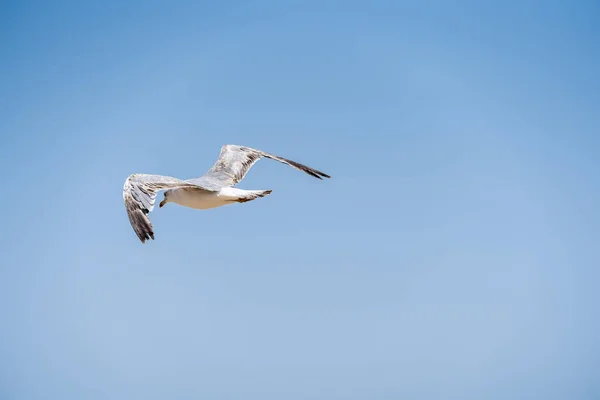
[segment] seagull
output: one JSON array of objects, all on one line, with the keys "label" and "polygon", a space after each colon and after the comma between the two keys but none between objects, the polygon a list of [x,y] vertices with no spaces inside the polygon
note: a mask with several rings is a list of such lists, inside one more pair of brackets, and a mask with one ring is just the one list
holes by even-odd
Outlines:
[{"label": "seagull", "polygon": [[159,204],[160,209],[167,203],[172,202],[186,207],[205,210],[236,203],[243,203],[267,196],[273,190],[245,190],[233,187],[241,181],[255,162],[262,158],[268,158],[288,165],[318,179],[331,178],[327,174],[294,161],[259,150],[243,146],[229,144],[222,146],[219,157],[213,166],[202,176],[198,178],[183,180],[167,176],[134,173],[126,179],[123,189],[123,197],[125,206],[131,226],[143,244],[150,239],[154,240],[154,230],[148,215],[153,209],[158,192],[164,189],[164,198]]}]

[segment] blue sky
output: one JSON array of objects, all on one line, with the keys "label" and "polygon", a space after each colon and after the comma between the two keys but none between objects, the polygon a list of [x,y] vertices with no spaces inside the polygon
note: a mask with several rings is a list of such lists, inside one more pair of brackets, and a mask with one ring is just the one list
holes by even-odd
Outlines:
[{"label": "blue sky", "polygon": [[[288,1],[169,2],[14,2],[0,4],[0,166],[6,172],[0,204],[2,262],[0,272],[0,393],[2,399],[433,399],[590,399],[600,397],[599,233],[600,67],[598,3],[590,1],[507,2],[484,5],[480,2]],[[128,222],[121,196],[123,182],[133,171],[191,178],[206,172],[225,143],[248,145],[287,157],[324,171],[334,178],[321,182],[270,160],[259,161],[239,187],[250,189],[274,189],[272,196],[249,203],[202,212],[169,205],[151,214],[158,240],[141,245]]]}]

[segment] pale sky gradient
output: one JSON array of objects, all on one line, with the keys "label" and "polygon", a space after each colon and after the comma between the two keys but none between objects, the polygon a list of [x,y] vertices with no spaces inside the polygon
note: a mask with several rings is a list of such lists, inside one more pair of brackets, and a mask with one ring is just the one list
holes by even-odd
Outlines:
[{"label": "pale sky gradient", "polygon": [[[600,291],[600,118],[600,7],[596,1],[507,1],[485,6],[480,2],[305,1],[109,2],[3,2],[0,6],[0,166],[4,172],[4,192],[0,199],[0,400],[189,399],[511,399],[595,399],[600,397]],[[275,190],[268,198],[205,212],[169,205],[152,213],[157,239],[142,246],[129,225],[121,197],[122,183],[133,171],[189,178],[201,175],[212,165],[225,142],[251,146],[302,162],[333,176],[322,182],[267,159],[256,164],[240,188]]]}]

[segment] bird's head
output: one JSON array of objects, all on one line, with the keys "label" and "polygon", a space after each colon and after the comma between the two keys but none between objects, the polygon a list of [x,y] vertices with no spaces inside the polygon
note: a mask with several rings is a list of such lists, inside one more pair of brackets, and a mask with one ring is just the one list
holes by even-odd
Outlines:
[{"label": "bird's head", "polygon": [[164,191],[164,196],[163,200],[159,203],[159,207],[162,208],[169,200],[168,198],[170,194],[171,190],[171,189]]}]

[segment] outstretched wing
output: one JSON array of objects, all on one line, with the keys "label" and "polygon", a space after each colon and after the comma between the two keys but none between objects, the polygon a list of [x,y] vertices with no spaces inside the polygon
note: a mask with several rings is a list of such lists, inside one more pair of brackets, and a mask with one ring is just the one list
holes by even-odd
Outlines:
[{"label": "outstretched wing", "polygon": [[187,182],[200,184],[205,187],[218,188],[234,186],[242,180],[255,162],[264,157],[281,162],[319,179],[331,177],[327,174],[294,161],[255,149],[243,146],[233,145],[224,145],[221,150],[220,156],[211,169],[202,177],[189,180]]},{"label": "outstretched wing", "polygon": [[150,238],[154,240],[154,231],[148,215],[153,209],[158,191],[179,187],[198,187],[198,186],[176,178],[166,176],[142,174],[132,174],[126,179],[123,189],[123,197],[130,223],[138,237],[143,243]]}]

